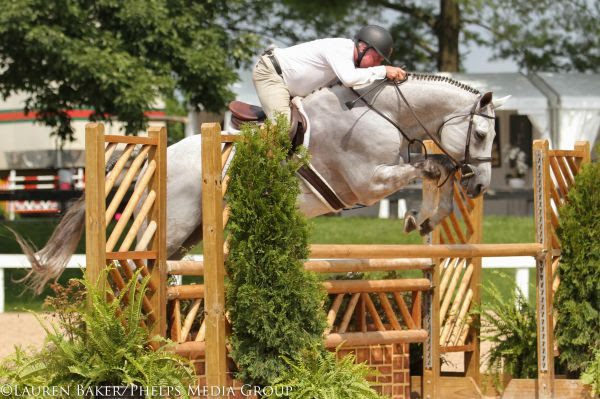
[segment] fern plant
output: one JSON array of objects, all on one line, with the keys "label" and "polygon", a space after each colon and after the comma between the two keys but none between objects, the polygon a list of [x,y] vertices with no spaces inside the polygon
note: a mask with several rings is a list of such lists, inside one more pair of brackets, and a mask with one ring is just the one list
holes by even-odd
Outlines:
[{"label": "fern plant", "polygon": [[[57,324],[47,326],[40,322],[48,335],[41,351],[28,357],[19,351],[5,364],[1,376],[7,384],[34,386],[41,380],[45,386],[69,387],[73,397],[89,395],[89,390],[76,388],[104,386],[131,386],[138,387],[169,386],[183,397],[188,397],[188,386],[193,380],[193,370],[187,361],[168,350],[168,345],[152,350],[151,342],[169,343],[160,337],[150,337],[148,330],[144,327],[145,317],[142,311],[142,301],[149,278],[144,278],[137,287],[140,272],[136,272],[125,288],[111,301],[106,301],[107,295],[113,295],[87,280],[79,280],[82,287],[86,289],[86,297],[76,309],[78,316],[74,318],[72,306],[64,306],[64,301],[55,301],[54,305],[63,304],[55,310],[60,316]],[[144,396],[150,397],[151,392],[133,389]],[[109,269],[105,269],[100,279],[106,278]]]},{"label": "fern plant", "polygon": [[296,360],[283,358],[290,367],[275,380],[273,387],[274,393],[267,398],[275,398],[283,392],[288,392],[288,399],[378,399],[382,398],[377,392],[370,387],[367,377],[374,375],[376,372],[363,363],[357,364],[354,354],[349,354],[338,360],[337,353],[317,350],[304,350]]},{"label": "fern plant", "polygon": [[[537,374],[536,329],[536,315],[535,310],[524,297],[520,289],[514,292],[507,299],[495,285],[483,286],[490,299],[488,303],[476,307],[472,313],[478,316],[480,320],[480,339],[494,344],[486,356],[489,372],[494,376],[494,380],[498,388],[500,383],[499,375],[504,373],[516,378],[535,378]],[[504,273],[494,272],[498,279],[512,280]]]}]

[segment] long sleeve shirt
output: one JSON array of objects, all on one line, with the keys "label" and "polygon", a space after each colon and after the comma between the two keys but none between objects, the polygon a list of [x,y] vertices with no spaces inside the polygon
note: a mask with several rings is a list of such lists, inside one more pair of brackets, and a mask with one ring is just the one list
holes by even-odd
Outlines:
[{"label": "long sleeve shirt", "polygon": [[350,87],[370,83],[376,80],[385,78],[386,74],[385,66],[379,66],[364,68],[356,68],[354,64],[354,43],[351,39],[337,38],[328,38],[308,42],[286,48],[278,48],[274,50],[274,54],[281,68],[284,81],[288,87],[291,96],[305,96],[314,90],[323,87],[337,77],[345,86]]}]

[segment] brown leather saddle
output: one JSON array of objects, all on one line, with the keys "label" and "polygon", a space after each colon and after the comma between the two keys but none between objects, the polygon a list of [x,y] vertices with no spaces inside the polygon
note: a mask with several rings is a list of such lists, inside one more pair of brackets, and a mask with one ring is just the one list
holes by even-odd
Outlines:
[{"label": "brown leather saddle", "polygon": [[[266,115],[261,107],[253,105],[240,101],[235,100],[229,103],[228,108],[231,113],[231,122],[233,127],[239,130],[243,123],[263,123],[266,118]],[[291,119],[289,136],[292,143],[292,153],[299,146],[303,144],[304,140],[304,135],[307,129],[307,122],[302,115],[294,103],[290,103],[291,109]]]},{"label": "brown leather saddle", "polygon": [[[262,108],[239,101],[232,101],[228,107],[232,114],[231,119],[232,125],[238,130],[243,123],[261,123],[265,120],[266,116]],[[297,171],[310,185],[314,187],[334,210],[341,210],[346,206],[337,195],[312,168],[304,165]],[[292,156],[298,146],[302,145],[304,141],[304,136],[308,126],[306,121],[294,103],[292,101],[291,106],[291,120],[289,136],[292,146],[287,156]]]}]

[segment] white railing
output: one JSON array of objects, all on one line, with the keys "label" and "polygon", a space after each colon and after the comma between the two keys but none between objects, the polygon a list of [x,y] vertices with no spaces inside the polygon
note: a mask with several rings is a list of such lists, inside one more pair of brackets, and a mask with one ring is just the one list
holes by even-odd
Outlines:
[{"label": "white railing", "polygon": [[[534,258],[530,257],[516,256],[518,257],[484,257],[482,260],[482,267],[488,269],[501,269],[512,268],[517,269],[516,274],[516,285],[523,293],[526,300],[529,298],[529,269],[536,267]],[[0,254],[0,313],[4,313],[5,303],[5,286],[4,269],[23,268],[29,268],[31,267],[27,259],[24,255],[14,254]],[[78,254],[72,256],[67,266],[69,268],[79,268],[84,267],[85,261],[85,255]],[[203,260],[203,255],[188,255],[185,260],[190,260],[199,261]]]}]

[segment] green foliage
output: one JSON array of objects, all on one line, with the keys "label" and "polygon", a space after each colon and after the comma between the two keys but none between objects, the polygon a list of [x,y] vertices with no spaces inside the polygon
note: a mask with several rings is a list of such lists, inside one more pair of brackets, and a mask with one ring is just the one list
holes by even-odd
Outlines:
[{"label": "green foliage", "polygon": [[[274,391],[278,393],[289,391],[289,399],[380,399],[380,395],[370,387],[367,378],[376,372],[363,363],[357,365],[354,354],[349,354],[337,361],[337,353],[316,350],[310,351],[306,350],[295,360],[285,359],[289,367],[273,384]],[[276,398],[274,394],[268,398]]]},{"label": "green foliage", "polygon": [[559,348],[561,361],[572,371],[581,371],[586,363],[593,359],[593,350],[600,347],[600,217],[600,164],[595,162],[584,166],[575,179],[575,187],[569,191],[568,200],[560,210],[560,224],[558,235],[562,245],[561,251],[562,255],[558,270],[561,281],[554,300],[554,306],[557,311],[557,323],[555,334]]},{"label": "green foliage", "polygon": [[[459,0],[451,4],[433,0],[413,1],[361,0],[353,1],[331,0],[325,5],[320,0],[285,0],[286,7],[280,7],[273,24],[278,27],[277,33],[290,38],[292,42],[319,37],[338,36],[352,37],[357,27],[367,22],[385,24],[393,34],[395,47],[391,62],[405,65],[412,70],[448,70],[444,63],[435,64],[444,49],[450,53],[458,52],[459,47],[476,45],[491,48],[494,59],[513,59],[523,70],[570,71],[588,72],[600,70],[600,26],[597,22],[600,17],[600,6],[598,2],[583,0],[572,0],[560,2],[548,0],[531,1],[500,0],[493,2],[478,0]],[[452,26],[460,32],[457,36],[443,34],[446,26]],[[458,9],[458,15],[454,15],[454,3]],[[279,20],[287,22],[287,28]],[[461,51],[457,57],[467,53]]]},{"label": "green foliage", "polygon": [[257,36],[246,29],[236,29],[236,24],[252,16],[251,2],[240,0],[197,2],[189,0],[130,0],[126,1],[104,0],[95,1],[75,0],[16,0],[3,2],[0,17],[0,93],[6,97],[16,90],[27,93],[27,109],[38,112],[37,119],[49,126],[62,138],[72,138],[71,119],[66,110],[92,107],[94,113],[91,118],[97,120],[113,116],[126,123],[127,133],[143,130],[146,121],[143,112],[155,107],[156,98],[172,98],[176,88],[188,103],[208,111],[220,111],[233,95],[228,88],[237,78],[235,68],[250,60],[256,49]]},{"label": "green foliage", "polygon": [[[48,386],[69,387],[73,397],[77,397],[77,386],[92,387],[104,385],[121,386],[129,385],[142,386],[172,386],[187,397],[188,386],[193,380],[193,372],[186,360],[168,351],[166,346],[153,351],[148,330],[142,326],[145,318],[142,312],[142,300],[148,280],[144,278],[136,289],[140,272],[136,272],[128,285],[111,302],[105,301],[108,293],[87,280],[71,281],[68,287],[56,290],[56,297],[46,302],[54,308],[58,316],[58,324],[50,326],[42,325],[48,334],[41,352],[28,355],[19,350],[0,367],[0,383],[23,387]],[[167,342],[157,337],[153,337],[153,342]],[[101,278],[106,278],[106,269]]]},{"label": "green foliage", "polygon": [[592,361],[588,363],[586,367],[581,376],[581,379],[583,383],[591,386],[592,395],[600,395],[600,347],[596,347],[594,351],[594,357]]},{"label": "green foliage", "polygon": [[287,368],[281,356],[293,358],[304,349],[320,344],[326,323],[323,310],[324,294],[314,275],[303,270],[302,260],[308,258],[307,221],[299,212],[296,204],[299,187],[294,173],[307,158],[304,152],[286,161],[290,145],[287,135],[288,125],[284,117],[279,117],[275,124],[268,122],[262,129],[255,125],[246,125],[242,130],[242,140],[236,144],[236,154],[229,171],[231,178],[227,198],[231,210],[230,227],[230,251],[226,263],[230,280],[227,291],[227,306],[232,322],[232,357],[240,368],[238,378],[255,385],[266,385]]},{"label": "green foliage", "polygon": [[[502,294],[495,285],[482,286],[490,301],[474,309],[473,314],[480,318],[480,340],[489,341],[493,345],[487,355],[488,369],[495,378],[497,384],[499,384],[499,374],[508,373],[514,378],[535,378],[537,374],[536,331],[536,316],[535,309],[524,298],[520,291],[512,293],[509,298]],[[501,280],[510,280],[506,274],[496,272],[496,279]]]}]

